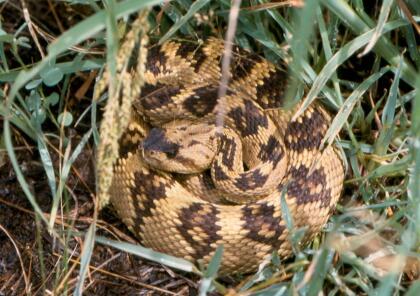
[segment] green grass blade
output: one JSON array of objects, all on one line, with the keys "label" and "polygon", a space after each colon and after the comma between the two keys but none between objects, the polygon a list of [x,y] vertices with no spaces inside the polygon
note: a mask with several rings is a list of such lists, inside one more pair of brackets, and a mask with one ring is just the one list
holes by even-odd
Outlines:
[{"label": "green grass blade", "polygon": [[377,178],[385,176],[391,176],[397,174],[401,175],[401,171],[402,172],[406,171],[409,167],[411,162],[411,158],[408,156],[389,164],[380,166],[374,170],[369,173],[367,177],[370,178]]},{"label": "green grass blade", "polygon": [[315,268],[309,284],[308,291],[308,296],[317,296],[322,289],[325,278],[327,274],[328,269],[332,263],[335,253],[327,249],[322,249],[315,258],[316,262]]},{"label": "green grass blade", "polygon": [[95,241],[96,223],[92,223],[89,228],[85,236],[83,249],[82,249],[80,265],[79,276],[75,289],[73,293],[74,296],[79,296],[83,295],[83,289],[84,281],[89,270],[89,266],[94,246]]},{"label": "green grass blade", "polygon": [[416,238],[418,244],[420,240],[420,173],[420,77],[417,83],[417,94],[413,102],[412,115],[412,123],[411,130],[412,142],[410,146],[410,151],[412,158],[412,163],[409,174],[408,196],[413,205],[414,230],[412,236]]},{"label": "green grass blade", "polygon": [[[358,50],[367,44],[370,40],[374,34],[374,30],[370,30],[349,42],[338,51],[334,55],[326,64],[321,71],[318,76],[315,80],[307,96],[304,100],[300,109],[294,116],[294,120],[295,119],[300,116],[309,105],[314,101],[325,85],[335,72],[338,67],[345,61],[349,58]],[[399,21],[394,21],[386,24],[383,30],[384,34],[391,31],[408,24],[404,21]]]},{"label": "green grass blade", "polygon": [[92,129],[90,129],[83,137],[70,156],[71,147],[71,143],[69,142],[64,154],[62,170],[61,170],[59,178],[59,182],[57,190],[53,194],[54,198],[50,214],[50,220],[49,222],[51,228],[56,218],[57,213],[59,204],[62,198],[65,183],[69,176],[71,168],[73,164],[82,151],[85,146],[89,140],[92,133]]},{"label": "green grass blade", "polygon": [[302,9],[294,10],[294,15],[293,22],[295,25],[293,37],[290,44],[293,58],[290,67],[292,70],[285,96],[285,105],[287,106],[298,98],[296,95],[297,94],[300,82],[297,76],[303,71],[303,62],[308,60],[308,51],[307,42],[310,40],[314,30],[313,22],[314,22],[319,4],[319,0],[314,0],[310,1],[307,1]]},{"label": "green grass blade", "polygon": [[191,19],[194,15],[196,13],[202,8],[210,2],[209,0],[196,0],[191,6],[187,13],[178,20],[168,31],[165,35],[160,38],[159,43],[160,44],[161,44],[170,38],[174,33],[178,31],[181,26],[182,26]]},{"label": "green grass blade", "polygon": [[[323,17],[322,12],[320,8],[318,8],[317,11],[317,19],[322,43],[325,55],[325,60],[329,61],[333,55],[328,35],[328,31],[325,24]],[[336,96],[339,104],[342,104],[343,100],[337,75],[334,73],[332,77],[334,88],[336,92]]]},{"label": "green grass blade", "polygon": [[[72,74],[77,72],[88,71],[99,69],[103,66],[105,60],[101,59],[89,59],[76,62],[72,61],[73,62],[68,62],[58,63],[54,66],[59,69],[64,75],[68,74]],[[17,77],[22,70],[21,68],[18,68],[4,73],[0,73],[0,82],[11,82],[15,81]],[[40,63],[37,63],[33,66],[36,66]]]},{"label": "green grass blade", "polygon": [[124,242],[113,241],[103,237],[97,236],[95,237],[97,242],[120,250],[126,252],[133,254],[152,261],[180,270],[187,272],[192,272],[200,274],[197,268],[190,262],[184,259],[179,258],[168,255],[158,252],[152,250],[141,246],[128,243]]},{"label": "green grass blade", "polygon": [[117,24],[117,20],[115,14],[116,4],[114,0],[106,0],[106,10],[105,8],[106,16],[106,33],[107,39],[106,37],[107,57],[107,66],[110,72],[111,78],[111,85],[114,80],[115,81],[117,65],[116,64],[116,58],[119,45],[119,40]]},{"label": "green grass blade", "polygon": [[7,116],[9,116],[10,123],[11,123],[20,130],[24,132],[27,136],[34,140],[36,139],[36,132],[31,124],[30,119],[28,119],[24,112],[23,112],[14,106],[11,110],[12,115],[7,115],[8,113],[6,104],[4,104],[5,100],[4,96],[0,96],[2,102],[0,102],[0,117],[4,118]]},{"label": "green grass blade", "polygon": [[[322,3],[331,11],[347,26],[357,35],[364,33],[370,29],[368,25],[350,6],[345,0],[322,0]],[[399,50],[394,46],[392,42],[382,36],[377,42],[373,52],[385,58],[390,65],[397,67],[399,62]],[[402,77],[405,82],[414,87],[415,87],[417,73],[407,61],[405,60],[403,64],[403,70]],[[418,16],[414,16],[415,21],[419,22],[420,18]],[[385,25],[382,32],[382,35],[386,34],[385,29],[386,25]]]},{"label": "green grass blade", "polygon": [[374,46],[381,36],[382,35],[382,31],[391,10],[392,5],[394,4],[394,0],[384,0],[382,4],[378,20],[377,26],[375,27],[375,31],[371,40],[366,47],[362,54],[363,55],[367,54]]},{"label": "green grass blade", "polygon": [[[82,21],[64,33],[49,46],[48,55],[38,64],[28,71],[22,71],[16,78],[15,82],[12,87],[10,93],[10,98],[13,100],[19,89],[32,79],[44,68],[59,55],[69,48],[80,43],[85,40],[93,36],[101,30],[105,28],[106,20],[106,14],[104,10],[98,12]],[[162,0],[146,0],[142,1],[134,0],[127,0],[118,4],[115,10],[115,14],[116,18],[121,18],[144,8],[158,4],[162,2]]]},{"label": "green grass blade", "polygon": [[[393,136],[395,123],[394,122],[395,115],[397,102],[398,88],[400,79],[402,72],[402,64],[403,58],[401,55],[401,61],[394,76],[394,80],[391,86],[387,100],[384,107],[381,120],[382,122],[382,128],[379,135],[378,139],[375,144],[375,149],[374,153],[380,156],[385,155]],[[374,163],[373,161],[369,164],[371,169],[374,167]]]},{"label": "green grass blade", "polygon": [[42,131],[37,132],[37,142],[39,154],[46,174],[48,181],[49,186],[53,197],[56,191],[56,183],[54,167],[52,161],[51,157],[46,144],[45,140],[43,136]]},{"label": "green grass blade", "polygon": [[382,115],[382,124],[385,125],[389,126],[393,123],[395,115],[395,111],[397,103],[398,88],[401,75],[403,58],[401,55],[401,61],[397,70],[395,74],[393,82],[390,89],[388,98],[385,105]]},{"label": "green grass blade", "polygon": [[5,115],[3,122],[3,136],[5,147],[7,151],[10,161],[16,174],[16,176],[21,187],[28,200],[32,206],[35,212],[42,220],[44,222],[48,225],[48,219],[44,216],[43,212],[36,201],[22,172],[18,162],[16,156],[12,142],[10,128],[10,122]]},{"label": "green grass blade", "polygon": [[341,107],[327,131],[321,143],[322,147],[326,143],[330,146],[334,140],[336,136],[340,131],[346,122],[352,111],[356,103],[361,100],[363,95],[371,86],[374,83],[381,77],[390,70],[390,67],[384,67],[379,71],[373,74],[361,83],[350,95]]},{"label": "green grass blade", "polygon": [[208,266],[206,271],[204,272],[203,277],[201,280],[199,291],[199,296],[203,296],[207,295],[210,291],[212,284],[212,282],[216,279],[218,270],[220,269],[223,253],[223,245],[219,245],[216,250]]},{"label": "green grass blade", "polygon": [[372,295],[388,296],[392,295],[396,286],[396,281],[398,278],[395,273],[392,272],[388,274],[382,279],[380,284],[378,288],[370,293]]}]

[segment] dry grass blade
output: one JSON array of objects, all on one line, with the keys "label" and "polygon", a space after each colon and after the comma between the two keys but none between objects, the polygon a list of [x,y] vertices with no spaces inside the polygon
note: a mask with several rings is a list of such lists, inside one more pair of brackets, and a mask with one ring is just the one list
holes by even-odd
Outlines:
[{"label": "dry grass blade", "polygon": [[403,0],[397,0],[397,3],[398,5],[405,15],[409,20],[416,30],[418,35],[420,35],[420,25],[418,24],[417,23],[414,18],[413,15],[409,9],[406,4]]},{"label": "dry grass blade", "polygon": [[15,241],[9,232],[0,224],[0,229],[9,239],[13,245],[15,249],[20,263],[25,284],[25,292],[28,296],[29,295],[31,294],[31,290],[30,288],[31,286],[29,278],[25,270],[25,266],[23,262],[21,254],[17,245]]},{"label": "dry grass blade", "polygon": [[23,14],[27,24],[32,37],[40,53],[42,58],[45,58],[45,54],[43,49],[40,43],[33,27],[33,24],[31,20],[30,16],[25,0],[21,0],[21,2],[23,9]]},{"label": "dry grass blade", "polygon": [[218,100],[217,107],[216,126],[220,135],[223,129],[224,121],[224,116],[226,108],[226,100],[225,96],[227,92],[230,76],[230,65],[232,56],[232,52],[233,42],[236,30],[241,0],[235,0],[232,2],[232,6],[229,13],[229,22],[227,31],[225,39],[225,47],[223,56],[222,61],[222,69],[220,85],[218,91]]}]

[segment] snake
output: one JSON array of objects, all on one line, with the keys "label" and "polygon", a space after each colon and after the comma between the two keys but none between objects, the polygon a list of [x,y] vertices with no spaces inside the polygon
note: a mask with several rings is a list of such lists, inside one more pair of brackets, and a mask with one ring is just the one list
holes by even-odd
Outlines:
[{"label": "snake", "polygon": [[331,145],[321,148],[322,140],[331,124],[331,117],[322,104],[317,100],[309,105],[299,116],[294,116],[301,105],[290,108],[286,107],[287,69],[233,44],[225,94],[221,94],[222,64],[225,42],[217,38],[210,38],[202,42],[182,41],[169,41],[149,47],[144,74],[144,84],[132,107],[130,121],[119,142],[118,158],[113,167],[113,180],[109,191],[111,204],[122,221],[143,245],[156,251],[205,265],[210,263],[218,247],[223,245],[223,252],[219,273],[224,274],[242,274],[256,271],[262,262],[266,262],[275,254],[282,259],[291,258],[295,249],[293,235],[300,229],[303,234],[297,245],[308,244],[321,231],[334,211],[342,191],[344,176],[343,158],[337,146]]}]

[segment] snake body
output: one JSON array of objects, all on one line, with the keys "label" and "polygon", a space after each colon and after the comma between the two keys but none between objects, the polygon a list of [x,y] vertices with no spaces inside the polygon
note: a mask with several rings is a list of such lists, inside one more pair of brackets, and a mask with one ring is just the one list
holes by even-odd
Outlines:
[{"label": "snake body", "polygon": [[[265,59],[234,46],[230,71],[231,75],[225,96],[220,101],[218,93],[221,76],[221,57],[225,44],[217,39],[210,39],[202,44],[169,42],[149,48],[142,96],[134,104],[130,124],[120,141],[120,155],[114,167],[114,176],[110,191],[111,202],[121,219],[143,244],[155,250],[192,261],[209,262],[218,246],[223,244],[224,248],[221,273],[244,273],[256,270],[259,264],[276,252],[282,259],[292,255],[291,230],[305,227],[303,243],[310,241],[322,228],[333,211],[341,193],[344,174],[341,156],[332,145],[320,150],[321,141],[330,123],[330,117],[319,103],[312,104],[297,119],[291,120],[296,109],[287,111],[283,106],[286,75],[284,70],[276,67]],[[222,131],[214,124],[222,109],[224,122]],[[286,225],[286,214],[292,222]]]}]

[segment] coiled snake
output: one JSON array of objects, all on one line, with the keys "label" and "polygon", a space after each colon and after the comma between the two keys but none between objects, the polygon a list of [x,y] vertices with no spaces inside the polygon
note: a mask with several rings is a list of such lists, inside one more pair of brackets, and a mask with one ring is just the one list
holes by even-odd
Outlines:
[{"label": "coiled snake", "polygon": [[[312,104],[297,120],[291,121],[294,110],[287,111],[283,108],[286,72],[258,56],[234,46],[230,82],[222,105],[217,98],[221,74],[221,56],[225,45],[219,39],[210,39],[203,44],[169,42],[149,48],[145,76],[146,84],[143,88],[141,97],[134,103],[131,122],[120,142],[120,156],[114,167],[114,176],[110,191],[111,202],[122,220],[144,245],[155,250],[193,261],[208,263],[219,244],[224,245],[221,273],[243,273],[255,270],[261,262],[275,251],[282,259],[291,255],[290,231],[284,218],[286,208],[290,214],[294,228],[306,227],[303,243],[311,240],[323,227],[335,206],[341,192],[344,175],[341,156],[332,145],[320,151],[320,143],[330,123],[330,117],[319,104]],[[214,123],[220,107],[224,110],[224,129],[218,129]]]}]

